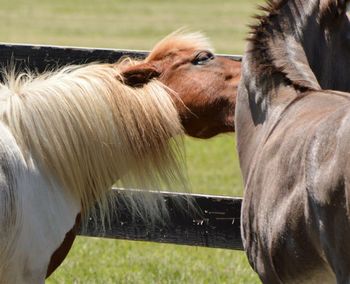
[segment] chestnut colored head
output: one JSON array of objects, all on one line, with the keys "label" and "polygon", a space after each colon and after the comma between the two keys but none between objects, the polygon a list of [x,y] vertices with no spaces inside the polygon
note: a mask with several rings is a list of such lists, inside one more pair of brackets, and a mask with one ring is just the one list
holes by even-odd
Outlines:
[{"label": "chestnut colored head", "polygon": [[172,95],[180,116],[184,129],[188,135],[199,138],[209,138],[221,133],[230,132],[234,131],[234,118],[237,88],[240,77],[240,63],[227,58],[215,56],[210,45],[205,37],[198,33],[185,34],[179,33],[175,33],[170,35],[157,44],[146,59],[131,66],[127,66],[122,73],[126,84],[136,87],[148,83],[151,79],[156,78],[173,91]]}]

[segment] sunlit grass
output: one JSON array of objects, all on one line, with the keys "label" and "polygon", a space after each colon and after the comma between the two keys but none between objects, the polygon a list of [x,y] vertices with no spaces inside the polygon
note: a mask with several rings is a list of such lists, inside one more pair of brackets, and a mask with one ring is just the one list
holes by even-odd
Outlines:
[{"label": "sunlit grass", "polygon": [[[258,283],[254,274],[252,274],[245,257],[241,252],[227,250],[180,246],[165,244],[153,244],[140,242],[105,240],[86,238],[79,238],[64,265],[48,282],[54,283],[173,283]],[[82,259],[78,263],[76,259]]]},{"label": "sunlit grass", "polygon": [[202,30],[211,38],[217,51],[225,53],[243,53],[243,40],[246,36],[248,19],[252,12],[257,0],[235,0],[229,1],[193,0],[189,1],[183,0],[171,1],[149,0],[145,1],[137,0],[122,1],[118,0],[108,0],[70,1],[66,0],[56,1],[33,0],[29,1],[21,0],[1,0],[0,19],[0,29],[1,41],[85,46],[109,47],[139,49],[149,49],[151,45],[167,34],[181,27],[187,27],[192,30]]},{"label": "sunlit grass", "polygon": [[235,196],[242,196],[242,185],[241,178],[236,150],[235,140],[233,135],[221,135],[221,136],[205,141],[190,138],[186,139],[186,149],[188,170],[193,192],[211,194]]}]

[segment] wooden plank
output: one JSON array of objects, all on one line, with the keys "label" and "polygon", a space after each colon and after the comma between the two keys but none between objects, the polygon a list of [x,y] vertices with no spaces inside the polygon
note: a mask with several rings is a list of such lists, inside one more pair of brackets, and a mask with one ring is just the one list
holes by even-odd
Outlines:
[{"label": "wooden plank", "polygon": [[[229,197],[191,194],[190,195],[162,192],[155,192],[150,194],[162,195],[167,205],[169,212],[169,218],[165,223],[157,222],[151,225],[138,217],[134,218],[123,201],[122,195],[126,193],[123,190],[113,189],[113,197],[118,204],[117,210],[113,215],[111,221],[111,225],[103,230],[101,227],[101,220],[91,218],[86,228],[79,233],[84,236],[130,240],[145,241],[207,247],[218,248],[241,250],[243,249],[240,232],[240,215],[242,199]],[[185,209],[189,195],[197,209],[195,213],[193,210],[185,211],[177,204],[181,203]],[[140,194],[140,191],[132,191],[131,194]]]},{"label": "wooden plank", "polygon": [[[5,66],[11,64],[15,64],[20,69],[26,67],[31,70],[35,70],[41,72],[66,65],[71,64],[81,64],[95,62],[107,62],[112,63],[117,61],[124,57],[140,58],[141,59],[147,56],[148,52],[146,51],[123,50],[119,49],[84,48],[56,46],[34,45],[0,43],[0,65]],[[231,55],[218,55],[227,57],[237,61],[241,61],[241,56]]]},{"label": "wooden plank", "polygon": [[[188,196],[171,193],[152,193],[162,195],[166,202],[169,212],[169,219],[167,223],[156,223],[150,226],[140,218],[134,218],[123,202],[123,191],[115,189],[112,194],[118,204],[118,210],[112,215],[111,226],[103,230],[101,226],[101,220],[91,218],[86,229],[81,234],[87,236],[112,238],[117,239],[137,240],[211,247],[233,249],[242,249],[242,243],[240,235],[240,212],[242,199],[238,198],[198,195],[190,195],[198,210],[185,213],[176,206],[177,202],[184,202]],[[41,72],[69,64],[81,64],[93,62],[115,62],[123,57],[144,58],[149,52],[143,51],[108,49],[99,49],[55,46],[46,46],[0,43],[0,66],[6,66],[13,63],[19,70],[24,68]],[[237,61],[241,61],[241,56],[229,55],[218,55],[227,57]],[[140,194],[134,190],[133,194]]]}]

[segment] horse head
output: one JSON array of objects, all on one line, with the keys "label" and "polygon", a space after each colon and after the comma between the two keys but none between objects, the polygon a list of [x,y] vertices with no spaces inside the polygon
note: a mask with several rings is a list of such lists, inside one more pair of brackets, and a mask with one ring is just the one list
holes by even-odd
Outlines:
[{"label": "horse head", "polygon": [[144,61],[136,63],[136,65],[127,66],[123,72],[124,82],[129,85],[136,87],[144,84],[155,78],[159,80],[173,91],[171,94],[180,116],[181,121],[187,134],[194,137],[203,138],[209,138],[220,133],[234,131],[234,117],[237,87],[240,77],[240,63],[227,58],[215,56],[209,43],[201,34],[197,33],[188,34],[174,33],[167,37],[156,45],[149,55]]}]

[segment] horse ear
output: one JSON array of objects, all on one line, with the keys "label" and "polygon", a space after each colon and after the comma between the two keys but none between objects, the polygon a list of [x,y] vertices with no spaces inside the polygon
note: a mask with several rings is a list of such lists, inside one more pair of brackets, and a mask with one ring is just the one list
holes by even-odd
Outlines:
[{"label": "horse ear", "polygon": [[159,72],[155,66],[149,63],[143,63],[133,66],[126,67],[126,69],[121,72],[122,77],[123,79],[123,83],[132,87],[141,87],[149,82],[154,78],[159,77],[161,73]]}]

